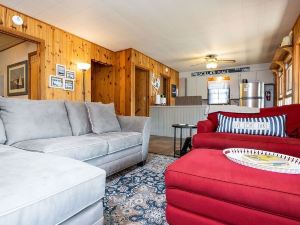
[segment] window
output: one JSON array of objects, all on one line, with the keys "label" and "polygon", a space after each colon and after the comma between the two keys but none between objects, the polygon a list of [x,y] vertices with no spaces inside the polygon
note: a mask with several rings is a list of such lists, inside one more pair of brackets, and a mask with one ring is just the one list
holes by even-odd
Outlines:
[{"label": "window", "polygon": [[286,73],[286,95],[291,95],[292,93],[292,64],[287,64]]},{"label": "window", "polygon": [[290,97],[285,98],[285,103],[283,104],[288,105],[292,104],[292,96],[288,96]]},{"label": "window", "polygon": [[283,96],[283,74],[281,70],[278,74],[278,79],[279,85],[278,83],[279,88],[278,93],[279,91],[279,98],[282,98]]}]

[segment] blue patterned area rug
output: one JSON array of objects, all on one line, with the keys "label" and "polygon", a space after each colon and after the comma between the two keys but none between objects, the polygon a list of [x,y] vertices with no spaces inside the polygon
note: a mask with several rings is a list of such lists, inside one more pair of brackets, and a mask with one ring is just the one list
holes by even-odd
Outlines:
[{"label": "blue patterned area rug", "polygon": [[174,158],[160,155],[149,154],[149,155],[146,165],[142,167],[134,167],[121,172],[108,178],[106,189],[106,197],[104,201],[105,215],[105,225],[157,225],[166,224],[165,211],[166,203],[165,196],[164,173],[167,166],[175,160]]}]

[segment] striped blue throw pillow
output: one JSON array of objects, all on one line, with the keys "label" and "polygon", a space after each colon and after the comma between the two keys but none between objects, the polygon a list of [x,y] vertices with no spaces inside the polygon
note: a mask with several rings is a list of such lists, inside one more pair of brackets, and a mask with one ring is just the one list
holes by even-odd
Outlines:
[{"label": "striped blue throw pillow", "polygon": [[285,130],[286,124],[286,115],[274,116],[270,117],[250,118],[237,118],[225,116],[221,114],[218,114],[218,120],[219,126],[218,124],[217,132],[229,133],[244,134],[257,135],[274,136],[283,137],[287,137]]}]

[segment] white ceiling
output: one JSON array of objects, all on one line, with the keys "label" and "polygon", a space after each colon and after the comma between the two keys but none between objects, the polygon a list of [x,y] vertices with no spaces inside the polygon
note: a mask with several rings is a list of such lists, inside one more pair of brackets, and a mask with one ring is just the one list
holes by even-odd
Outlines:
[{"label": "white ceiling", "polygon": [[11,36],[1,33],[0,34],[0,52],[12,47],[23,42],[25,41],[22,39],[21,39]]},{"label": "white ceiling", "polygon": [[280,43],[283,37],[289,33],[300,12],[300,0],[125,0],[22,0],[0,0],[0,3],[66,30],[79,36],[115,51],[132,47],[180,71],[202,69],[204,66],[190,67],[198,62],[195,57],[203,56],[207,54],[218,54],[220,58],[237,60],[232,66],[270,62],[275,49]]}]

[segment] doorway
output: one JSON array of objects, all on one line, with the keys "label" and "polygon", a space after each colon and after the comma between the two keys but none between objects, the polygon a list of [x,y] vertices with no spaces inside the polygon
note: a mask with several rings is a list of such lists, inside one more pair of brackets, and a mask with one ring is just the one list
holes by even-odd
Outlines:
[{"label": "doorway", "polygon": [[92,60],[91,69],[91,98],[92,102],[98,102],[105,103],[105,104],[114,102],[114,85],[115,81],[114,74],[114,69],[112,65],[108,65],[93,61]]},{"label": "doorway", "polygon": [[167,77],[163,75],[161,75],[160,78],[160,83],[159,94],[164,97],[166,98],[166,105],[168,105],[171,103],[169,102],[170,96],[169,97],[170,90],[170,78]]},{"label": "doorway", "polygon": [[135,70],[135,115],[138,116],[149,116],[149,78],[150,74],[148,70],[146,70],[136,67]]},{"label": "doorway", "polygon": [[42,49],[39,42],[31,40],[28,38],[17,35],[15,32],[11,33],[4,31],[0,30],[0,95],[4,97],[24,98],[33,99],[41,99],[40,86],[41,69],[40,50]]}]

